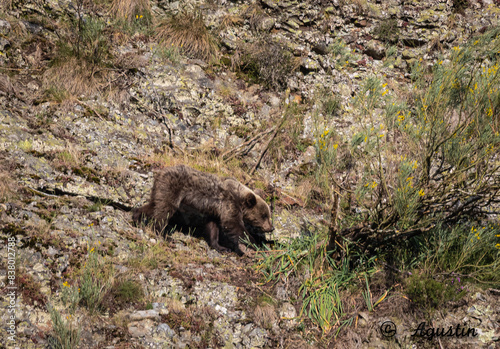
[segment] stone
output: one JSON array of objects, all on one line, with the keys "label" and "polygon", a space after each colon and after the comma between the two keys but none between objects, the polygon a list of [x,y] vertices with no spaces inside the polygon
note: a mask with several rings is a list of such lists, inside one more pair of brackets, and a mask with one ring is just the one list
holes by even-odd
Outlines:
[{"label": "stone", "polygon": [[175,336],[175,331],[171,329],[169,325],[165,323],[161,323],[157,326],[156,331],[160,334],[165,334],[167,338],[171,338]]},{"label": "stone", "polygon": [[11,45],[9,41],[7,39],[0,37],[0,51],[4,51],[7,47]]},{"label": "stone", "polygon": [[366,45],[364,53],[369,56],[376,60],[380,60],[384,58],[386,54],[386,50],[384,45],[382,45],[379,41],[375,40],[370,40]]},{"label": "stone", "polygon": [[146,319],[159,319],[159,314],[157,310],[152,309],[150,310],[137,311],[133,313],[129,315],[129,317],[131,321],[138,321]]},{"label": "stone", "polygon": [[308,57],[305,57],[301,59],[301,68],[304,70],[308,72],[316,72],[320,70],[321,68],[318,62]]},{"label": "stone", "polygon": [[276,2],[273,0],[261,0],[262,4],[266,5],[268,7],[273,9],[277,9],[278,7],[277,2]]},{"label": "stone", "polygon": [[262,30],[263,31],[270,31],[275,25],[276,21],[274,18],[268,17],[264,17],[260,22],[258,25],[258,29]]},{"label": "stone", "polygon": [[43,29],[44,28],[40,25],[36,23],[25,21],[21,21],[23,22],[20,22],[29,32],[33,34],[37,34],[41,32]]},{"label": "stone", "polygon": [[5,20],[0,20],[0,35],[6,35],[10,32],[11,28],[11,26],[9,22]]},{"label": "stone", "polygon": [[280,307],[279,311],[280,317],[283,318],[291,319],[297,317],[297,313],[295,308],[291,303],[287,302],[286,302]]},{"label": "stone", "polygon": [[136,322],[132,322],[128,324],[128,330],[131,336],[134,337],[143,337],[149,335],[150,335],[154,323],[151,319],[147,319],[142,321]]}]

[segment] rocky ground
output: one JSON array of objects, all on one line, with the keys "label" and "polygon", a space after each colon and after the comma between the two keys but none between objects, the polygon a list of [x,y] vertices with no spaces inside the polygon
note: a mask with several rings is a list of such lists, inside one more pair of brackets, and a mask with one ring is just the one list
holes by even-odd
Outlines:
[{"label": "rocky ground", "polygon": [[[184,6],[201,8],[207,27],[218,32],[223,59],[236,55],[240,41],[253,42],[264,32],[281,42],[298,62],[297,69],[285,79],[290,94],[254,82],[224,65],[215,65],[180,55],[176,60],[163,57],[158,42],[139,34],[112,45],[113,55],[135,63],[109,83],[116,88],[113,95],[91,92],[60,100],[46,98],[47,73],[58,33],[58,17],[76,11],[69,1],[32,1],[1,3],[7,10],[0,15],[0,238],[0,271],[4,284],[0,306],[0,346],[11,347],[9,270],[16,271],[15,346],[23,348],[52,347],[55,325],[47,306],[51,305],[60,312],[69,326],[80,328],[80,348],[200,347],[254,348],[361,347],[368,348],[425,347],[458,348],[499,347],[500,301],[498,290],[471,288],[464,299],[428,319],[398,290],[373,313],[359,306],[355,323],[336,334],[323,335],[300,313],[301,305],[295,281],[262,284],[252,252],[243,257],[211,250],[204,240],[177,232],[165,239],[152,234],[148,228],[132,227],[129,209],[147,201],[155,169],[181,163],[237,176],[251,186],[274,184],[279,190],[273,239],[296,237],[324,222],[321,205],[304,203],[309,189],[295,175],[315,160],[313,116],[321,109],[324,89],[338,97],[341,109],[335,117],[321,121],[323,126],[335,129],[344,140],[356,132],[355,114],[350,99],[365,78],[373,74],[384,79],[393,93],[406,91],[409,81],[409,66],[421,58],[433,65],[447,51],[497,23],[500,12],[497,1],[281,1],[263,0],[252,3],[254,13],[245,2],[152,1],[152,12],[158,17]],[[103,311],[92,312],[83,306],[71,313],[62,300],[64,289],[76,285],[93,253],[97,252],[104,269],[113,274],[108,281],[117,289],[127,280],[141,286],[136,298],[122,300],[106,287]],[[265,148],[270,128],[279,121],[286,106],[293,103],[299,108],[301,151],[284,147],[278,168],[271,155],[265,158],[254,176],[247,175]],[[427,327],[447,327],[459,323],[478,330],[478,337],[429,339],[410,337],[422,321],[427,321]],[[380,325],[390,320],[398,327],[397,336],[388,339],[380,333]],[[231,15],[240,17],[242,21],[224,28],[219,25]],[[228,155],[239,149],[248,149],[243,157],[227,160]],[[253,149],[246,142],[261,133]],[[359,304],[355,290],[350,303]]]}]

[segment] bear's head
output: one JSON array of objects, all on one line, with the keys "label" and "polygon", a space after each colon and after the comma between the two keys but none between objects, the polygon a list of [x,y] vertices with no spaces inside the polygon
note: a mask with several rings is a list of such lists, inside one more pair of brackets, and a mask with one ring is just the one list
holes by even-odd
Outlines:
[{"label": "bear's head", "polygon": [[246,223],[258,228],[265,232],[270,232],[274,230],[271,220],[271,212],[269,207],[265,201],[260,196],[255,194],[254,192],[247,188],[245,188],[243,199],[243,203],[244,207],[243,212],[243,219]]}]

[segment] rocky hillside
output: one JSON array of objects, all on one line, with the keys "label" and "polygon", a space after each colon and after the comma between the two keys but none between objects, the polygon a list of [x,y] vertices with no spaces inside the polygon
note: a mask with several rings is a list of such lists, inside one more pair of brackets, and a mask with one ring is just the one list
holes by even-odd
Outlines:
[{"label": "rocky hillside", "polygon": [[[340,298],[332,303],[312,302],[312,285],[327,274],[329,258],[325,256],[335,188],[350,188],[341,200],[339,219],[345,227],[361,221],[347,218],[372,212],[354,200],[356,184],[368,178],[354,148],[376,132],[394,149],[404,148],[404,139],[391,134],[384,115],[387,105],[363,104],[358,101],[376,91],[365,82],[378,81],[380,101],[389,96],[402,105],[416,103],[415,66],[425,66],[427,82],[432,68],[452,63],[455,51],[498,26],[500,3],[492,0],[377,1],[373,0],[293,1],[259,0],[250,2],[217,0],[183,1],[113,0],[100,1],[0,0],[0,224],[1,346],[28,348],[314,348],[318,347],[367,348],[496,348],[500,337],[500,285],[494,276],[500,255],[493,252],[476,253],[476,261],[487,255],[492,275],[482,278],[480,273],[434,269],[435,281],[421,283],[410,276],[420,274],[426,264],[416,257],[411,265],[395,265],[383,249],[352,260],[345,249],[337,255],[338,264],[352,271],[343,284],[333,286]],[[210,173],[233,176],[248,186],[265,190],[273,210],[275,231],[266,237],[272,242],[265,252],[248,251],[247,255],[222,254],[210,248],[202,238],[175,231],[165,237],[156,236],[149,227],[133,227],[129,210],[147,201],[155,169],[182,163]],[[428,329],[460,325],[477,330],[477,336],[458,337],[411,336],[424,320]],[[498,189],[478,194],[488,198],[484,229],[498,219]],[[295,253],[280,255],[290,241],[310,241],[320,259],[305,262],[308,249],[299,244]],[[335,150],[335,169],[322,170],[327,160],[324,147]],[[389,320],[397,326],[396,336],[385,336],[379,328]],[[495,120],[500,109],[492,97],[484,114]],[[498,129],[492,120],[492,137],[485,149],[498,149]],[[384,153],[379,163],[391,164],[399,150],[394,151],[394,158]],[[419,189],[414,196],[428,198],[428,189]],[[441,282],[461,295],[450,297]],[[498,96],[496,79],[487,88]],[[470,228],[467,218],[454,223]],[[437,281],[439,291],[424,288]],[[429,297],[418,302],[418,289]],[[498,55],[492,54],[486,60],[494,63]],[[492,175],[491,188],[499,188]],[[500,251],[499,239],[492,246]]]}]

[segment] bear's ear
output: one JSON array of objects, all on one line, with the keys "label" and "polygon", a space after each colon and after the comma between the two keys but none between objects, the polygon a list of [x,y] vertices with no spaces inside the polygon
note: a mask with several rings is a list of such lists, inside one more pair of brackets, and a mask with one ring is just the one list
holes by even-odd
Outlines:
[{"label": "bear's ear", "polygon": [[248,208],[251,208],[255,206],[257,202],[256,196],[252,192],[248,192],[245,196],[244,200],[245,204]]}]

